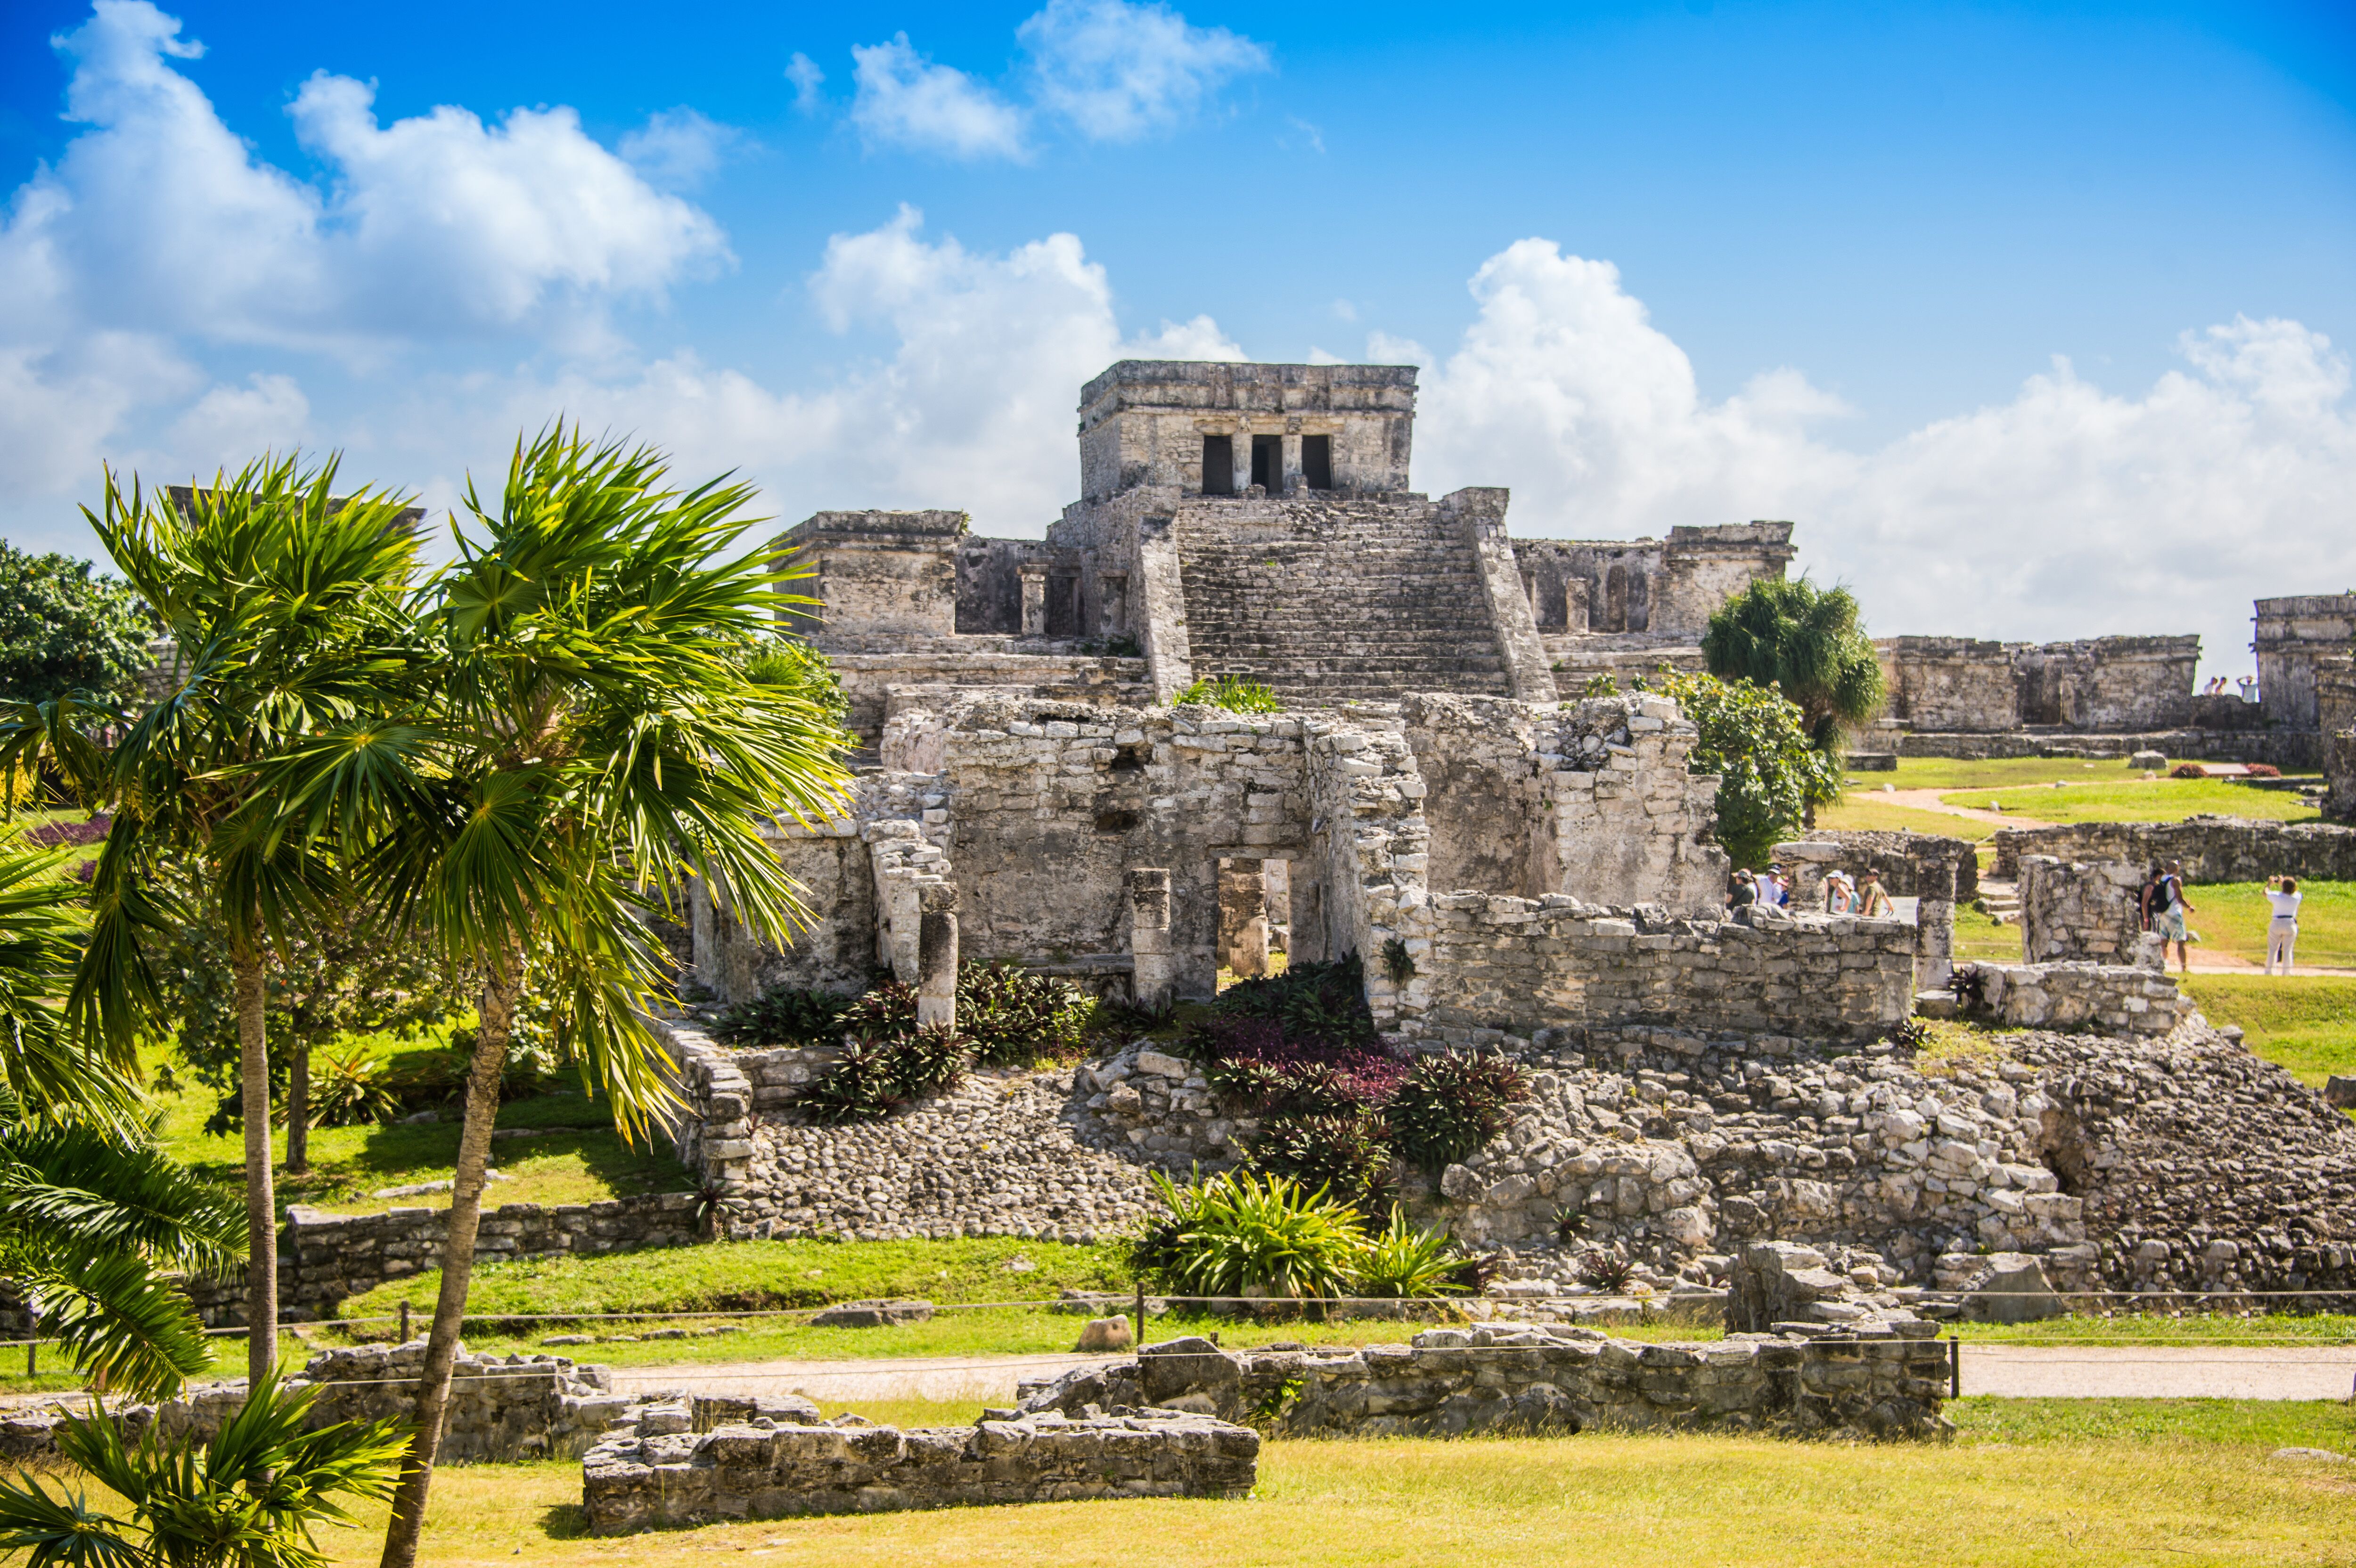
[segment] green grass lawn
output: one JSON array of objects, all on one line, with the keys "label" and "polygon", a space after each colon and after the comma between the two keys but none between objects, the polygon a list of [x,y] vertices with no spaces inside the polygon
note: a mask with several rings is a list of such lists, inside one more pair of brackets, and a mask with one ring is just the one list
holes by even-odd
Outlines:
[{"label": "green grass lawn", "polygon": [[[2203,939],[2194,951],[2232,955],[2263,967],[2265,955],[2265,936],[2272,912],[2260,883],[2190,884],[2186,893],[2194,909],[2189,922]],[[2300,929],[2296,956],[2301,965],[2356,968],[2356,882],[2301,881]]]},{"label": "green grass lawn", "polygon": [[2169,822],[2201,814],[2288,821],[2320,821],[2320,812],[2296,792],[2256,788],[2229,780],[2140,779],[2081,781],[1952,792],[1939,796],[1945,804],[1984,809],[2001,808],[2026,817],[2051,823],[2099,822]]},{"label": "green grass lawn", "polygon": [[2019,925],[1998,925],[1991,917],[1968,905],[1957,905],[1954,914],[1953,955],[1956,960],[1977,960],[2002,963],[2021,963],[2024,952]]},{"label": "green grass lawn", "polygon": [[[1957,838],[1981,844],[1997,831],[1997,825],[1912,806],[1884,804],[1870,791],[1850,791],[1836,805],[1819,809],[1816,825],[1826,830],[1906,832]],[[1795,837],[1805,837],[1805,830],[1795,830]]]},{"label": "green grass lawn", "polygon": [[[860,1563],[869,1568],[1026,1568],[1048,1559],[1066,1567],[1365,1568],[1528,1561],[1556,1568],[1776,1568],[1952,1563],[1963,1568],[2047,1568],[2060,1564],[2348,1564],[2355,1485],[2343,1467],[2273,1460],[2272,1449],[2291,1445],[2348,1451],[2356,1439],[2345,1408],[2320,1403],[2255,1409],[2217,1402],[1964,1400],[1954,1406],[1960,1439],[1951,1445],[1807,1443],[1769,1438],[1588,1434],[1568,1437],[1271,1442],[1261,1447],[1258,1487],[1248,1500],[1128,1499],[730,1522],[621,1540],[589,1537],[582,1527],[578,1463],[447,1467],[435,1477],[423,1561],[557,1568],[739,1553],[773,1564]],[[330,1562],[375,1563],[386,1509],[372,1504],[318,1537]],[[868,1413],[949,1425],[971,1420],[970,1407],[900,1403]]]},{"label": "green grass lawn", "polygon": [[2237,976],[2195,973],[2184,985],[2211,1023],[2241,1027],[2253,1051],[2286,1068],[2304,1082],[2319,1088],[2329,1073],[2356,1074],[2356,977]]},{"label": "green grass lawn", "polygon": [[[614,1129],[609,1105],[570,1088],[510,1102],[500,1108],[497,1127],[542,1129],[543,1136],[494,1142],[493,1167],[510,1179],[491,1184],[486,1206],[512,1202],[582,1203],[612,1197],[689,1189],[693,1180],[664,1145],[628,1146]],[[447,1206],[447,1194],[379,1199],[371,1195],[380,1189],[452,1178],[460,1129],[451,1112],[444,1122],[427,1125],[377,1125],[311,1129],[311,1173],[297,1178],[284,1171],[285,1132],[273,1132],[279,1202],[314,1205],[344,1213],[380,1212],[398,1205]],[[218,1097],[211,1089],[190,1079],[184,1089],[156,1092],[166,1151],[212,1180],[243,1189],[242,1133],[206,1133]],[[162,1056],[156,1052],[147,1065],[151,1073]]]},{"label": "green grass lawn", "polygon": [[[2129,768],[2124,760],[2094,761],[2068,758],[2017,758],[1975,761],[1932,758],[1900,758],[1896,771],[1847,774],[1852,787],[1869,791],[1887,782],[1901,789],[1980,790],[2031,786],[2062,781],[2077,784],[2141,783],[2144,770]],[[2275,793],[2236,784],[2230,786],[2256,795]],[[2171,784],[2195,784],[2202,781],[2160,780]],[[2318,783],[2320,775],[2299,775]]]}]

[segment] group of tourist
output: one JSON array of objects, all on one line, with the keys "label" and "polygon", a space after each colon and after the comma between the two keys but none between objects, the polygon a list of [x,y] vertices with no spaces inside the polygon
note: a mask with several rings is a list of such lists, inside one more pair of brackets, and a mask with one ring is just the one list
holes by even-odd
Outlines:
[{"label": "group of tourist", "polygon": [[2232,696],[2235,694],[2232,688],[2238,685],[2240,697],[2243,702],[2255,704],[2259,699],[2259,681],[2254,677],[2244,677],[2235,681],[2222,676],[2213,677],[2203,686],[2201,696]]},{"label": "group of tourist", "polygon": [[[2202,938],[2189,927],[2186,916],[2198,911],[2186,896],[2181,861],[2174,860],[2153,865],[2139,893],[2138,909],[2142,930],[2160,936],[2163,969],[2169,946],[2174,945],[2181,973],[2189,974],[2189,944]],[[2266,944],[2265,974],[2289,976],[2295,960],[2295,949],[2298,930],[2297,912],[2303,898],[2295,877],[2269,876],[2263,892],[2270,906]]]},{"label": "group of tourist", "polygon": [[[1868,869],[1854,882],[1845,871],[1835,869],[1826,875],[1821,895],[1823,912],[1829,914],[1856,914],[1874,918],[1892,918],[1895,914],[1894,903],[1873,871]],[[1730,911],[1756,905],[1791,910],[1792,883],[1781,863],[1771,863],[1762,872],[1739,868],[1734,873],[1726,902]]]}]

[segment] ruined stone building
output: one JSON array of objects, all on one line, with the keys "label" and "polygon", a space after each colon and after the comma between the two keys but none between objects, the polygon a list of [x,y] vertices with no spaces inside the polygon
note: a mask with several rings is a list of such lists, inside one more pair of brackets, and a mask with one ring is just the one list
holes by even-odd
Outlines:
[{"label": "ruined stone building", "polygon": [[1644,672],[1665,660],[1692,668],[1708,613],[1755,578],[1782,575],[1792,555],[1788,523],[1674,529],[1666,541],[1509,540],[1506,490],[1474,486],[1435,499],[1409,489],[1415,368],[1121,361],[1084,387],[1079,406],[1080,495],[1038,540],[975,538],[959,512],[819,512],[782,537],[822,608],[787,620],[833,657],[854,698],[854,727],[873,744],[901,688],[910,701],[935,701],[945,688],[991,688],[1098,703],[1165,701],[1199,677],[1239,672],[1265,681],[1294,708],[1396,698],[1411,689],[1544,700],[1576,693],[1596,670]]}]

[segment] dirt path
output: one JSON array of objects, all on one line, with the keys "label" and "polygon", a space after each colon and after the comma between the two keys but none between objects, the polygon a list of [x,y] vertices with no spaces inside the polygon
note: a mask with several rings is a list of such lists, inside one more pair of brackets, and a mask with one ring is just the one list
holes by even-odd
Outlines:
[{"label": "dirt path", "polygon": [[1999,812],[1944,804],[1939,797],[1944,794],[1955,792],[1927,788],[1887,790],[1870,789],[1848,792],[1858,802],[1899,805],[2003,827],[2034,828],[2059,825],[2009,811]]},{"label": "dirt path", "polygon": [[2144,1397],[2281,1400],[2348,1399],[2356,1384],[2356,1347],[2015,1346],[1965,1343],[1962,1350],[1962,1385],[1964,1393],[2022,1397]]},{"label": "dirt path", "polygon": [[[2346,1399],[2356,1387],[2356,1347],[2022,1346],[1966,1343],[1962,1349],[1963,1392],[2013,1397],[2145,1397],[2260,1399]],[[681,1388],[740,1394],[796,1392],[827,1402],[912,1399],[1010,1403],[1018,1380],[1051,1377],[1074,1367],[1110,1363],[1126,1358],[1044,1354],[1009,1357],[910,1358],[871,1361],[794,1360],[615,1369],[616,1391],[637,1392]]]}]

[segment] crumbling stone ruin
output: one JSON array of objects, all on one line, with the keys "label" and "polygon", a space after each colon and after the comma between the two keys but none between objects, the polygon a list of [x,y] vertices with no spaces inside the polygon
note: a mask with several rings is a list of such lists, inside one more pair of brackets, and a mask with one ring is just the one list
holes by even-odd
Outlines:
[{"label": "crumbling stone ruin", "polygon": [[768,1402],[723,1417],[712,1410],[724,1402],[696,1398],[645,1407],[584,1459],[584,1508],[591,1531],[605,1535],[721,1520],[1093,1499],[1248,1496],[1256,1482],[1260,1436],[1252,1428],[1183,1411],[1154,1408],[988,1415],[970,1427],[895,1428],[848,1416],[822,1424],[807,1402]]},{"label": "crumbling stone ruin", "polygon": [[1936,1325],[1900,1313],[1900,1320],[1830,1328],[1820,1323],[1795,1326],[1792,1336],[1736,1332],[1719,1341],[1682,1344],[1628,1341],[1578,1326],[1505,1321],[1422,1331],[1409,1344],[1227,1350],[1194,1336],[1148,1347],[1131,1362],[1078,1370],[1022,1392],[1022,1416],[1156,1405],[1257,1424],[1279,1436],[1460,1436],[1490,1433],[1572,1433],[1590,1430],[1768,1431],[1814,1435],[1926,1437],[1952,1429],[1938,1411],[1948,1388],[1948,1350],[1934,1339]]},{"label": "crumbling stone ruin", "polygon": [[1789,523],[1674,529],[1666,541],[1509,540],[1505,489],[1471,487],[1437,499],[1408,490],[1415,368],[1119,361],[1087,385],[1080,399],[1081,495],[1037,541],[974,538],[958,512],[819,512],[780,538],[794,564],[816,575],[794,588],[822,604],[782,618],[833,658],[852,699],[852,727],[872,745],[904,705],[944,702],[944,690],[980,688],[1105,705],[1165,702],[1198,677],[1237,672],[1263,681],[1296,708],[1438,691],[1544,701],[1577,693],[1592,673],[1647,674],[1662,662],[1698,667],[1697,638],[1710,611],[1752,580],[1782,575],[1792,555]]}]

